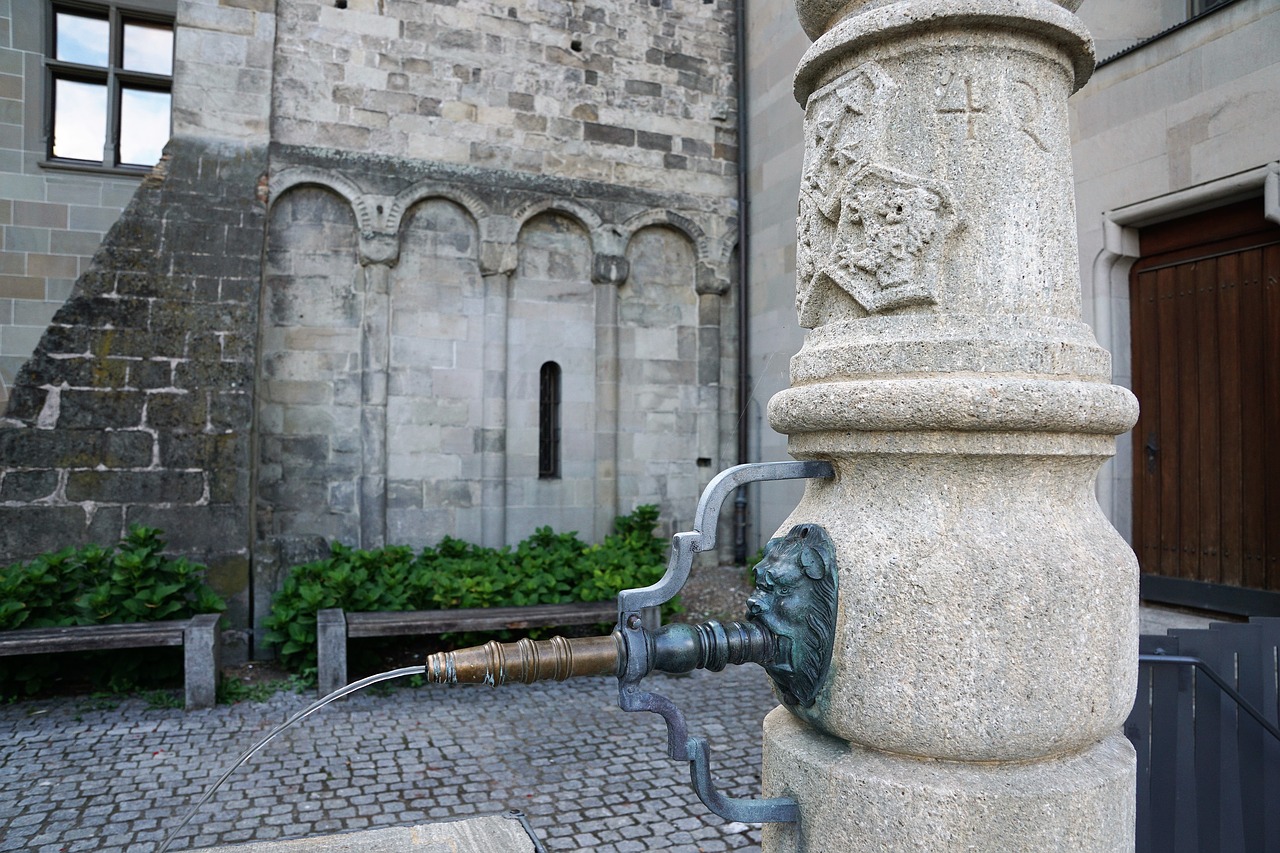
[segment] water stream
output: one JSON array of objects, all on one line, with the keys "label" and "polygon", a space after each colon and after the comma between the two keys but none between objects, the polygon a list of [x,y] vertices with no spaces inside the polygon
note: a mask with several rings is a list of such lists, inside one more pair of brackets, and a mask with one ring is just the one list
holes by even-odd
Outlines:
[{"label": "water stream", "polygon": [[213,784],[191,808],[181,822],[171,830],[157,849],[155,853],[166,853],[176,837],[188,824],[197,812],[229,778],[235,771],[284,731],[322,708],[329,703],[377,683],[401,677],[425,674],[425,665],[417,665],[376,674],[347,685],[327,695],[286,719],[241,755]]}]

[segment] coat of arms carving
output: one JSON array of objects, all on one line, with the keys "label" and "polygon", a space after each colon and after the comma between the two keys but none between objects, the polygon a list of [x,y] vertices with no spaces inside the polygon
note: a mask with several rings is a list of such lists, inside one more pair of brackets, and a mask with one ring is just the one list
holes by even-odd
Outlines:
[{"label": "coat of arms carving", "polygon": [[851,298],[865,313],[878,313],[908,306],[936,303],[938,264],[944,238],[959,222],[950,192],[944,184],[884,165],[886,106],[896,85],[876,63],[869,63],[812,94],[806,113],[807,154],[802,179],[798,220],[797,309],[801,326],[812,328],[822,323],[824,310],[834,298]]}]

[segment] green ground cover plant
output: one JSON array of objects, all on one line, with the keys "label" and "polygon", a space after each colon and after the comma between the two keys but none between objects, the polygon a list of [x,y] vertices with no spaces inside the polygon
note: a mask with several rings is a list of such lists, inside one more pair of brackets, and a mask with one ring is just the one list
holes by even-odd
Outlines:
[{"label": "green ground cover plant", "polygon": [[[166,556],[163,532],[135,524],[118,544],[106,547],[93,545],[65,549],[0,568],[0,630],[181,619],[225,610],[225,603],[203,581],[205,566],[180,558]],[[156,655],[134,650],[127,655],[100,653],[22,657],[8,660],[0,671],[0,697],[36,693],[68,670],[87,678],[94,686],[121,692],[141,686],[143,672],[161,679],[173,671],[173,657],[162,650]]]},{"label": "green ground cover plant", "polygon": [[392,546],[364,552],[334,542],[327,558],[293,567],[273,600],[266,641],[275,646],[282,665],[301,673],[313,673],[316,663],[316,612],[337,606],[349,611],[418,610],[518,606],[575,601],[611,600],[622,589],[653,584],[665,570],[667,542],[652,534],[658,518],[657,506],[641,505],[630,514],[615,519],[615,531],[598,544],[588,546],[573,533],[558,533],[544,526],[513,548],[492,549],[449,537],[416,553],[406,546]]}]

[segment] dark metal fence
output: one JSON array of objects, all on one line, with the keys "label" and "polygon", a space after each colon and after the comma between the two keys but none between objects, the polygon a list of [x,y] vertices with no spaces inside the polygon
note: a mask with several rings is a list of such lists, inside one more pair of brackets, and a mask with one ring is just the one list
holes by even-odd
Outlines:
[{"label": "dark metal fence", "polygon": [[1175,629],[1167,636],[1144,635],[1140,641],[1140,668],[1137,701],[1124,730],[1137,751],[1137,853],[1280,853],[1280,618],[1256,618],[1245,624],[1215,624],[1207,629]]}]

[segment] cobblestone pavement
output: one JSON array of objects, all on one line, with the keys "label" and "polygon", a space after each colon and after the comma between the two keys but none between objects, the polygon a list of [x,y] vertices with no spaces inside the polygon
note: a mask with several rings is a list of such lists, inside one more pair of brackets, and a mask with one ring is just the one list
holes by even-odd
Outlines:
[{"label": "cobblestone pavement", "polygon": [[[440,821],[516,809],[524,811],[550,853],[654,851],[759,851],[759,827],[727,822],[706,810],[688,785],[688,765],[665,757],[665,726],[656,714],[620,712],[612,678],[528,686],[398,688],[378,696],[365,692],[330,705],[287,731],[236,773],[173,843],[172,850],[374,827]],[[0,708],[0,851],[97,851],[150,853],[233,758],[313,698],[284,692],[264,703],[246,703],[194,712],[149,708],[143,699],[126,699],[112,709],[100,700],[77,698],[17,703]],[[668,695],[689,715],[690,733],[705,735],[711,743],[713,775],[734,796],[759,796],[761,720],[775,704],[762,669],[746,665],[721,672],[652,678],[645,684]]]}]

